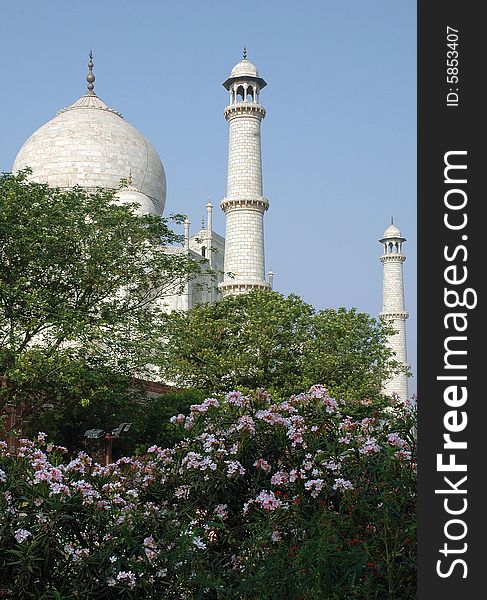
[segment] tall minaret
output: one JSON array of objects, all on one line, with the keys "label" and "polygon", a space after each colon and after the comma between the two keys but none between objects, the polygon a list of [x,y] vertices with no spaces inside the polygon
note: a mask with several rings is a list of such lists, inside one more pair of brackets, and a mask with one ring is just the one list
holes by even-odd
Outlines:
[{"label": "tall minaret", "polygon": [[[409,316],[405,309],[403,273],[403,264],[406,258],[402,251],[402,245],[406,240],[391,219],[391,225],[386,229],[380,242],[383,246],[383,255],[379,258],[383,265],[383,304],[381,316],[390,323],[397,333],[389,338],[388,342],[390,347],[395,353],[395,360],[403,366],[409,368],[407,361],[406,332],[406,320]],[[384,390],[387,395],[397,394],[401,400],[408,401],[408,378],[406,373],[401,372],[394,375],[391,379],[384,383]]]},{"label": "tall minaret", "polygon": [[219,289],[223,296],[241,294],[257,289],[271,289],[265,277],[263,216],[269,205],[268,200],[263,197],[260,125],[266,113],[265,109],[259,102],[260,90],[266,86],[266,82],[260,77],[255,65],[248,61],[245,48],[243,58],[232,70],[230,76],[223,85],[229,91],[230,101],[223,114],[229,125],[227,193],[220,205],[226,216],[226,233],[225,240],[224,277]]}]

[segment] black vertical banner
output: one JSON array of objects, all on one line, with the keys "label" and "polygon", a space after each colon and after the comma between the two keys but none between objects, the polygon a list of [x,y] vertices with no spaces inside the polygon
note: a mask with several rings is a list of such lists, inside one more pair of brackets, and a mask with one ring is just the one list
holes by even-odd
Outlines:
[{"label": "black vertical banner", "polygon": [[482,597],[487,573],[486,550],[487,494],[485,490],[487,453],[486,406],[487,353],[484,339],[487,333],[484,311],[485,301],[479,286],[486,277],[487,258],[483,244],[487,239],[487,218],[481,212],[487,206],[486,192],[480,187],[487,171],[487,156],[484,139],[487,135],[485,102],[482,90],[485,86],[485,24],[480,14],[484,3],[476,1],[419,0],[418,5],[418,300],[418,418],[419,483],[418,514],[418,599],[464,600]]}]

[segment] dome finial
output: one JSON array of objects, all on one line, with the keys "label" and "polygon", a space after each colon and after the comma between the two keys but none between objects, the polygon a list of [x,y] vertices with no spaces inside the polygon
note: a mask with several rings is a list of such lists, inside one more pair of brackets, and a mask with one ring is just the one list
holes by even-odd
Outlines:
[{"label": "dome finial", "polygon": [[244,46],[243,53],[243,60],[247,60],[247,51],[246,46]]},{"label": "dome finial", "polygon": [[90,49],[89,56],[88,69],[89,69],[88,73],[86,77],[88,94],[90,95],[94,95],[94,85],[95,77],[92,71],[93,67],[94,67],[93,58],[93,54],[91,50]]},{"label": "dome finial", "polygon": [[391,225],[395,224],[394,223],[394,219],[392,215],[391,217]]}]

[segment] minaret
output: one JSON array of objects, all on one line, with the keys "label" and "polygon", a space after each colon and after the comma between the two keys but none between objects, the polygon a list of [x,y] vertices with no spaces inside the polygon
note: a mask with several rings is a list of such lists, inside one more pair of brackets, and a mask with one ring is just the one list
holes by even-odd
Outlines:
[{"label": "minaret", "polygon": [[[380,242],[383,246],[383,255],[379,258],[383,265],[383,303],[381,315],[397,332],[389,337],[388,344],[395,354],[395,360],[404,367],[409,368],[407,361],[406,332],[406,320],[409,316],[405,309],[403,273],[403,264],[406,258],[402,251],[402,245],[406,240],[391,219],[391,225],[386,229]],[[408,391],[408,378],[406,372],[401,372],[394,375],[391,379],[384,383],[384,392],[388,395],[396,394],[401,400],[405,401],[409,400]]]},{"label": "minaret", "polygon": [[[191,308],[190,295],[190,286],[189,277],[187,277],[184,287],[181,294],[181,310],[187,311]],[[190,222],[187,216],[184,222],[184,253],[189,256],[190,250]]]},{"label": "minaret", "polygon": [[212,243],[213,223],[212,219],[213,205],[210,199],[206,205],[207,215],[207,228],[206,243],[208,264],[211,269],[213,263],[212,256]]},{"label": "minaret", "polygon": [[260,124],[266,113],[265,109],[259,102],[259,93],[267,84],[260,76],[255,66],[247,60],[245,48],[243,58],[232,70],[230,76],[222,85],[229,91],[230,101],[223,114],[229,125],[227,193],[220,205],[225,214],[226,220],[224,271],[224,280],[218,287],[223,296],[241,294],[257,289],[271,289],[265,277],[263,216],[269,205],[267,199],[263,197]]}]

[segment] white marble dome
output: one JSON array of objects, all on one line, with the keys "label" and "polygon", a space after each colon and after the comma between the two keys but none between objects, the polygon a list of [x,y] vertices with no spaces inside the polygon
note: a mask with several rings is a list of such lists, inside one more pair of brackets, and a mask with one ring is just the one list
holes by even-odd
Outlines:
[{"label": "white marble dome", "polygon": [[386,229],[383,234],[383,238],[402,238],[401,232],[400,231],[395,225],[391,223]]},{"label": "white marble dome", "polygon": [[231,71],[230,78],[247,77],[252,77],[259,78],[259,74],[255,65],[246,59],[243,60],[236,64]]},{"label": "white marble dome", "polygon": [[21,148],[14,162],[12,171],[16,172],[28,166],[33,170],[31,180],[46,183],[53,187],[70,188],[76,185],[92,190],[99,188],[120,189],[120,179],[127,179],[131,173],[133,186],[147,198],[143,204],[148,213],[162,215],[166,196],[166,179],[161,161],[156,151],[146,138],[117,112],[106,105],[95,93],[89,91],[72,105],[58,112],[56,116],[33,133]]},{"label": "white marble dome", "polygon": [[149,214],[160,214],[155,211],[155,207],[153,201],[146,195],[132,185],[130,185],[121,188],[116,194],[117,203],[126,204],[136,204],[135,212],[140,215]]},{"label": "white marble dome", "polygon": [[255,65],[246,59],[246,50],[244,50],[244,58],[233,67],[229,76],[223,85],[228,91],[234,83],[238,83],[239,80],[249,80],[258,84],[259,88],[262,89],[267,85],[266,81],[261,77]]}]

